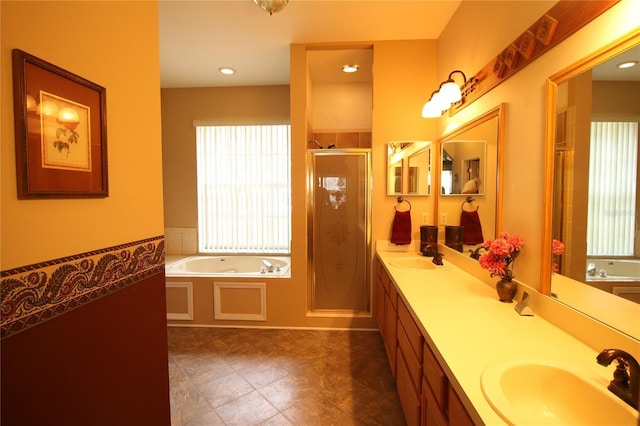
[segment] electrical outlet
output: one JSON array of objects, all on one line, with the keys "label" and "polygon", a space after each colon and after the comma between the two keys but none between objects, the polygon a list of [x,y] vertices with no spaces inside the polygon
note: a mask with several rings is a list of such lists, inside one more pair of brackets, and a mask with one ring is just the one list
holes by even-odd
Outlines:
[{"label": "electrical outlet", "polygon": [[446,225],[447,223],[448,216],[447,213],[441,213],[440,216],[440,224],[442,225]]},{"label": "electrical outlet", "polygon": [[427,212],[422,212],[421,215],[421,225],[427,225],[428,223],[428,216]]}]

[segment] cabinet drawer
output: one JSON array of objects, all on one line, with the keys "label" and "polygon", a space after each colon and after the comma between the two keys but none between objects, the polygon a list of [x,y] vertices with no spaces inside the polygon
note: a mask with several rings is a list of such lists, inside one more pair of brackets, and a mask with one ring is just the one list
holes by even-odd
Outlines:
[{"label": "cabinet drawer", "polygon": [[379,275],[380,279],[385,290],[387,292],[389,291],[390,283],[390,279],[386,271],[382,266]]},{"label": "cabinet drawer", "polygon": [[413,320],[403,301],[399,297],[398,302],[398,318],[406,333],[410,345],[416,357],[421,364],[422,362],[422,355],[424,339],[417,326]]},{"label": "cabinet drawer", "polygon": [[[422,426],[447,426],[448,424],[447,420],[440,407],[436,401],[430,388],[427,384],[423,378],[423,384],[422,391],[423,395],[422,414]],[[453,426],[454,423],[450,424]]]},{"label": "cabinet drawer", "polygon": [[416,426],[420,425],[421,415],[421,402],[420,397],[413,385],[401,352],[402,351],[398,350],[397,369],[397,385],[398,395],[405,415],[405,419],[408,426]]},{"label": "cabinet drawer", "polygon": [[422,380],[422,365],[421,361],[417,359],[411,347],[406,333],[403,326],[400,324],[397,328],[398,342],[398,346],[403,355],[409,375],[416,390],[420,393]]},{"label": "cabinet drawer", "polygon": [[423,367],[424,375],[433,394],[440,408],[444,410],[446,406],[447,387],[447,379],[437,360],[425,342],[423,353]]},{"label": "cabinet drawer", "polygon": [[397,312],[398,308],[398,293],[397,289],[394,284],[391,281],[389,284],[389,289],[388,291],[391,302],[394,307],[394,308]]}]

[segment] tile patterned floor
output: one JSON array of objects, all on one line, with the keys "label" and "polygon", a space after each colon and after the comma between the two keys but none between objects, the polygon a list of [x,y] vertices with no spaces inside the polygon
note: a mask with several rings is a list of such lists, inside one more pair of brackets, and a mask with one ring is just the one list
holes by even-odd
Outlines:
[{"label": "tile patterned floor", "polygon": [[169,327],[168,334],[172,426],[253,425],[404,425],[405,421],[379,332],[369,331],[348,331],[191,328]]}]

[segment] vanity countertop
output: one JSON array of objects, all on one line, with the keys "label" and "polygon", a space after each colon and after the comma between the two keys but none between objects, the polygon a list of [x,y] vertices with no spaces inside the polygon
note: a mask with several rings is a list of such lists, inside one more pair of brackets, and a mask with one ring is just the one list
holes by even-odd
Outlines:
[{"label": "vanity countertop", "polygon": [[396,267],[392,263],[394,259],[410,256],[421,256],[417,253],[386,251],[378,249],[377,254],[399,291],[400,296],[408,307],[453,386],[476,422],[480,421],[488,425],[506,424],[489,404],[482,393],[481,376],[485,368],[496,362],[520,359],[529,359],[543,361],[568,362],[587,369],[596,375],[604,390],[613,376],[614,366],[605,368],[596,363],[598,352],[538,315],[521,317],[514,309],[516,303],[503,303],[499,301],[495,289],[445,259],[445,268],[441,270],[420,270]]}]

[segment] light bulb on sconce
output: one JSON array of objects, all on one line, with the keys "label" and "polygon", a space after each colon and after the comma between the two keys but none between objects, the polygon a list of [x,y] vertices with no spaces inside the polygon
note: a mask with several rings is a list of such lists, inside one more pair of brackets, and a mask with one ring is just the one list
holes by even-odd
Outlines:
[{"label": "light bulb on sconce", "polygon": [[462,87],[464,87],[467,82],[467,80],[465,75],[462,71],[456,70],[450,73],[447,80],[442,84],[439,90],[445,97],[451,103],[456,103],[462,99],[462,92],[460,86],[458,86],[452,78],[455,73],[461,73],[463,78],[463,83]]},{"label": "light bulb on sconce", "polygon": [[[473,91],[477,79],[472,78],[468,80],[463,72],[459,70],[454,70],[449,74],[448,79],[440,84],[438,91],[432,93],[430,100],[423,106],[422,117],[427,118],[436,118],[441,116],[443,112],[449,110],[451,106],[460,102],[464,102],[463,96]],[[457,73],[461,74],[463,78],[463,84],[459,87],[452,77]]]}]

